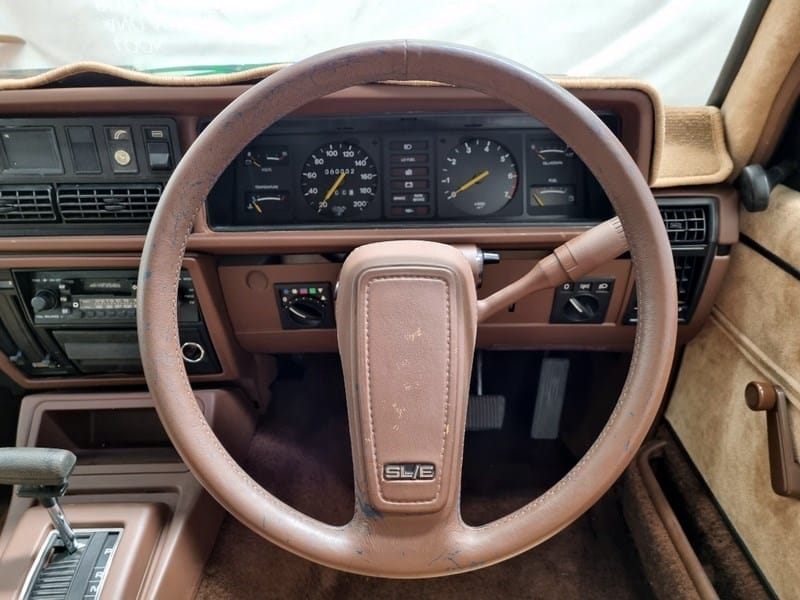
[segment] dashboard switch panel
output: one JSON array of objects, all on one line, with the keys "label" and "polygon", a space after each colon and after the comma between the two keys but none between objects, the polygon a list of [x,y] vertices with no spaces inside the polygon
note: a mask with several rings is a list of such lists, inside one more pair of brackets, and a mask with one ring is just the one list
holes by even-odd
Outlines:
[{"label": "dashboard switch panel", "polygon": [[330,283],[294,283],[276,283],[275,289],[279,310],[280,318],[283,329],[334,328],[334,318],[331,287]]},{"label": "dashboard switch panel", "polygon": [[15,118],[0,118],[0,209],[0,237],[24,235],[76,235],[145,234],[162,190],[180,157],[177,125],[173,118],[143,115],[99,116]]},{"label": "dashboard switch panel", "polygon": [[604,323],[614,285],[614,279],[584,279],[576,282],[568,282],[563,284],[555,291],[553,307],[550,320],[551,323],[585,324]]}]

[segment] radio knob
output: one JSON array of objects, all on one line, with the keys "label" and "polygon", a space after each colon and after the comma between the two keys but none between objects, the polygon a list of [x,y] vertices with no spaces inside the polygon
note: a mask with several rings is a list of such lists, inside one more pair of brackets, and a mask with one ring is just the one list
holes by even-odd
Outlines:
[{"label": "radio knob", "polygon": [[30,299],[30,304],[35,314],[37,313],[55,308],[58,306],[58,296],[55,291],[48,289],[41,289]]}]

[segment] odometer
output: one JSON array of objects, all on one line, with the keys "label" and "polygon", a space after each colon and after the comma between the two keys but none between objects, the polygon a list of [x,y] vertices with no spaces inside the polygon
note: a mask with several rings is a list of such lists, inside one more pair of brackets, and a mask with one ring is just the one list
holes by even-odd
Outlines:
[{"label": "odometer", "polygon": [[365,151],[357,145],[345,141],[326,143],[314,151],[305,162],[301,174],[301,184],[302,194],[310,206],[320,214],[339,218],[357,216],[367,208],[375,197],[378,187],[378,173],[375,163]]}]

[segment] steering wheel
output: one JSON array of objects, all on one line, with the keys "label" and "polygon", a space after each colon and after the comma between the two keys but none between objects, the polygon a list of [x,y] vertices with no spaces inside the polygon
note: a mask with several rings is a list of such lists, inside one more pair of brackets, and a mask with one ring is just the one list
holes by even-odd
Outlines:
[{"label": "steering wheel", "polygon": [[[140,267],[138,329],[145,374],[161,420],[176,449],[199,481],[231,514],[255,532],[287,550],[327,566],[367,575],[404,578],[439,576],[484,567],[523,552],[561,531],[598,500],[627,467],[655,418],[665,390],[675,346],[677,311],[673,266],[667,236],[650,189],[626,150],[595,114],[564,89],[519,64],[466,47],[414,41],[391,41],[355,45],[320,54],[281,70],[241,95],[216,117],[191,146],[169,180],[149,228]],[[237,465],[208,426],[192,392],[180,354],[176,306],[180,268],[194,218],[218,177],[256,134],[305,103],[350,86],[385,80],[433,80],[475,90],[497,98],[541,120],[578,154],[602,185],[619,216],[563,244],[520,280],[478,302],[470,264],[461,252],[449,246],[425,241],[384,242],[356,248],[342,266],[336,303],[339,346],[344,372],[353,455],[356,505],[351,523],[333,527],[301,513],[269,494]],[[551,489],[513,513],[480,527],[467,526],[459,515],[460,478],[470,369],[478,322],[527,293],[575,279],[630,248],[640,308],[630,371],[619,399],[602,432],[580,461]]]}]

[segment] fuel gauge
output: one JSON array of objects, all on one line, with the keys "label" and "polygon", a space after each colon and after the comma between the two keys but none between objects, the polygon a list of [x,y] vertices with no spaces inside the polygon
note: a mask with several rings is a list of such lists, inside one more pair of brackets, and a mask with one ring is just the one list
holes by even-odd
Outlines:
[{"label": "fuel gauge", "polygon": [[575,186],[569,185],[553,185],[549,186],[530,186],[528,211],[532,214],[543,213],[551,214],[555,213],[559,214],[568,215],[571,209],[576,203]]}]

